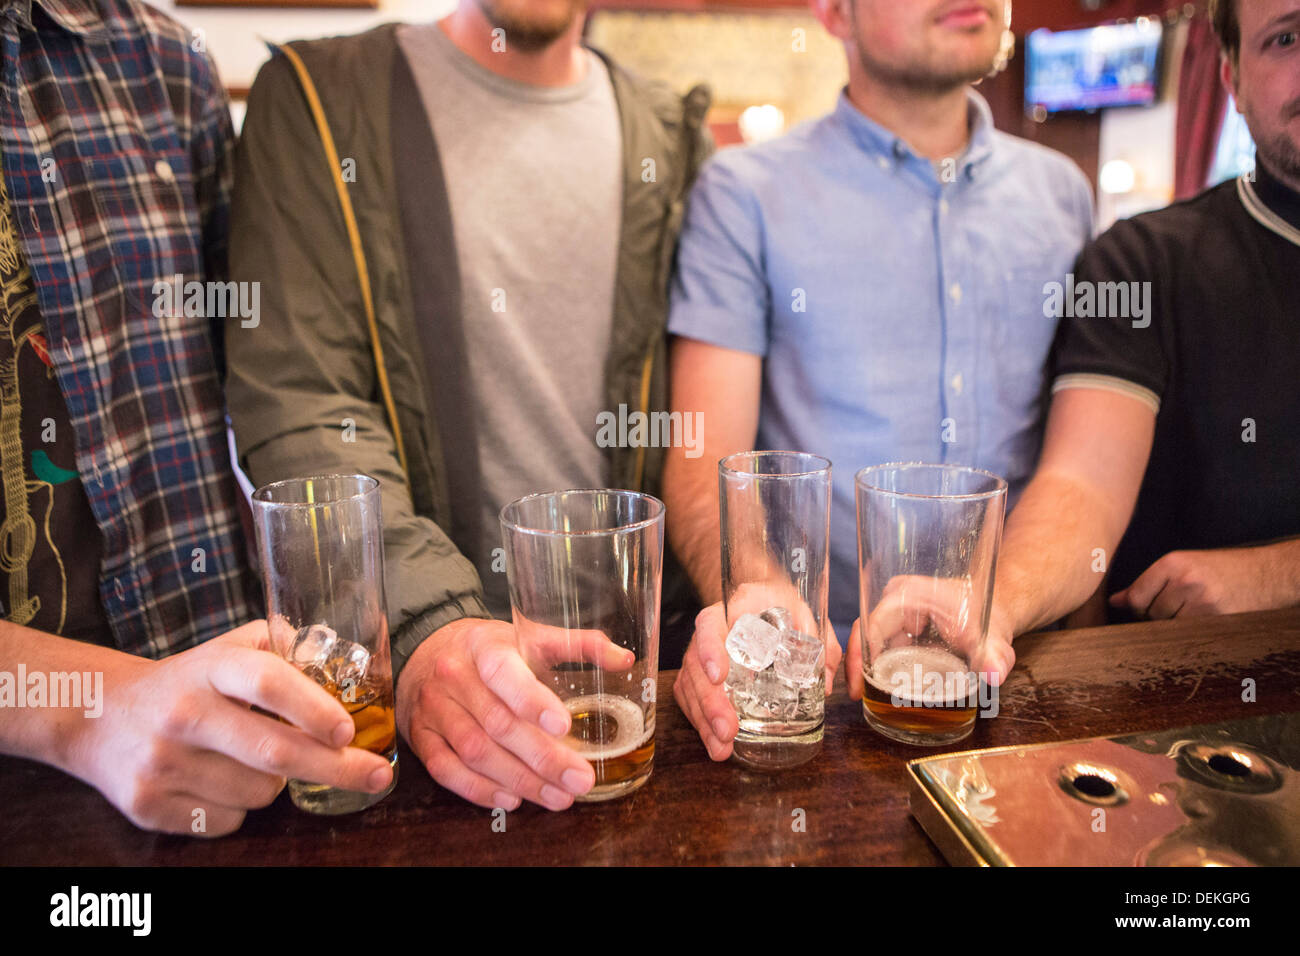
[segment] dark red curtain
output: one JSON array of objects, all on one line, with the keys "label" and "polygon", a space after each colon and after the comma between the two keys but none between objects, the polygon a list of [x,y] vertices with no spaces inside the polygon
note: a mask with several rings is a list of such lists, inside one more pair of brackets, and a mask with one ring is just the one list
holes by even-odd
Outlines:
[{"label": "dark red curtain", "polygon": [[1214,158],[1229,96],[1219,77],[1220,47],[1207,16],[1199,11],[1189,24],[1187,42],[1181,66],[1176,125],[1175,184],[1176,198],[1181,199],[1196,195],[1204,189]]}]

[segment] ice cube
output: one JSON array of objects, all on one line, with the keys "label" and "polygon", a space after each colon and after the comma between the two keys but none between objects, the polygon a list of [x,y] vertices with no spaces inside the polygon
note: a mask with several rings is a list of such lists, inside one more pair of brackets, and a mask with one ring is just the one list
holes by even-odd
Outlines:
[{"label": "ice cube", "polygon": [[314,624],[299,629],[291,647],[289,661],[322,684],[330,684],[340,687],[359,687],[364,681],[370,661],[370,654],[364,646],[339,637],[334,630],[323,624]]},{"label": "ice cube", "polygon": [[774,658],[774,670],[778,676],[796,688],[801,688],[823,678],[825,648],[822,641],[793,629],[782,632],[781,641]]},{"label": "ice cube", "polygon": [[290,662],[301,669],[312,664],[321,664],[327,659],[333,646],[338,640],[337,632],[323,624],[314,624],[299,628],[291,644],[288,657]]},{"label": "ice cube", "polygon": [[781,641],[780,630],[753,614],[744,614],[737,619],[726,639],[725,645],[732,663],[751,671],[763,671],[772,664]]},{"label": "ice cube", "polygon": [[783,632],[793,627],[790,613],[785,607],[775,606],[763,611],[760,615],[761,619],[772,626]]},{"label": "ice cube", "polygon": [[771,667],[757,675],[754,684],[755,704],[763,717],[779,720],[788,720],[793,718],[798,704],[798,691],[787,686]]}]

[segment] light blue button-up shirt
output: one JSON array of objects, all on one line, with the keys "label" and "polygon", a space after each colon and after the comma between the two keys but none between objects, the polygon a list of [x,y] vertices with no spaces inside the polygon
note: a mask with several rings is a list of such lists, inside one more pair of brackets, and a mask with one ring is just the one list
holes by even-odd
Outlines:
[{"label": "light blue button-up shirt", "polygon": [[1092,194],[1083,173],[1062,154],[995,130],[986,101],[970,92],[971,137],[964,156],[936,165],[864,115],[842,94],[834,112],[763,145],[721,151],[706,165],[691,196],[673,282],[669,330],[674,334],[762,356],[765,360],[757,448],[808,451],[833,460],[830,616],[843,643],[859,610],[853,474],[866,465],[910,460],[973,465],[1006,477],[1013,502],[1030,475],[1038,455],[1046,400],[1046,363],[1057,321],[1044,315],[1044,285],[1065,277],[1092,230]]}]

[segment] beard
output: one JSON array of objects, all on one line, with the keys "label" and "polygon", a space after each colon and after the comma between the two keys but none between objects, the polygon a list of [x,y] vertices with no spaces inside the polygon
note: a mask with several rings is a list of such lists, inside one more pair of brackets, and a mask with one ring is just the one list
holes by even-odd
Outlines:
[{"label": "beard", "polygon": [[947,93],[954,89],[972,84],[993,74],[998,67],[998,53],[991,54],[986,60],[964,66],[955,65],[931,66],[920,64],[897,65],[881,63],[873,60],[865,50],[859,49],[859,60],[864,71],[893,85],[925,93]]},{"label": "beard", "polygon": [[492,27],[504,30],[506,43],[514,48],[530,52],[536,52],[549,46],[569,29],[576,18],[584,13],[588,5],[588,0],[567,0],[562,11],[550,16],[540,15],[531,10],[519,9],[525,5],[501,0],[474,0]]},{"label": "beard", "polygon": [[1270,139],[1257,142],[1256,147],[1257,154],[1269,171],[1300,192],[1300,147],[1283,132]]},{"label": "beard", "polygon": [[1261,131],[1256,138],[1256,151],[1259,158],[1269,170],[1289,184],[1292,188],[1300,190],[1300,144],[1287,132],[1286,125],[1291,124],[1300,116],[1300,97],[1284,106],[1281,116],[1283,124],[1274,131],[1264,132],[1264,126],[1247,106],[1244,116],[1247,126],[1252,132]]},{"label": "beard", "polygon": [[855,22],[856,43],[860,65],[867,74],[892,85],[928,94],[947,93],[954,89],[974,83],[995,73],[1003,53],[1004,39],[1000,32],[990,43],[987,50],[973,53],[962,61],[935,57],[919,59],[904,63],[884,63],[872,57],[869,39],[862,35]]}]

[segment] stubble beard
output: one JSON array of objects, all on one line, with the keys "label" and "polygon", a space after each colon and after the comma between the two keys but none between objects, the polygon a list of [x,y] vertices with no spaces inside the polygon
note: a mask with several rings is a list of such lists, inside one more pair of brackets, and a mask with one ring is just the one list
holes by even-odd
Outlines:
[{"label": "stubble beard", "polygon": [[919,64],[898,65],[881,63],[871,58],[864,43],[858,42],[859,64],[868,75],[890,85],[929,95],[941,95],[972,84],[988,76],[994,72],[1000,50],[991,51],[986,62],[968,64],[963,68],[942,67],[937,65]]},{"label": "stubble beard", "polygon": [[522,18],[505,9],[494,0],[475,0],[476,4],[491,25],[504,31],[507,46],[527,52],[537,52],[549,46],[570,29],[575,19],[583,13],[587,6],[587,0],[570,0],[567,16],[562,20],[541,21]]}]

